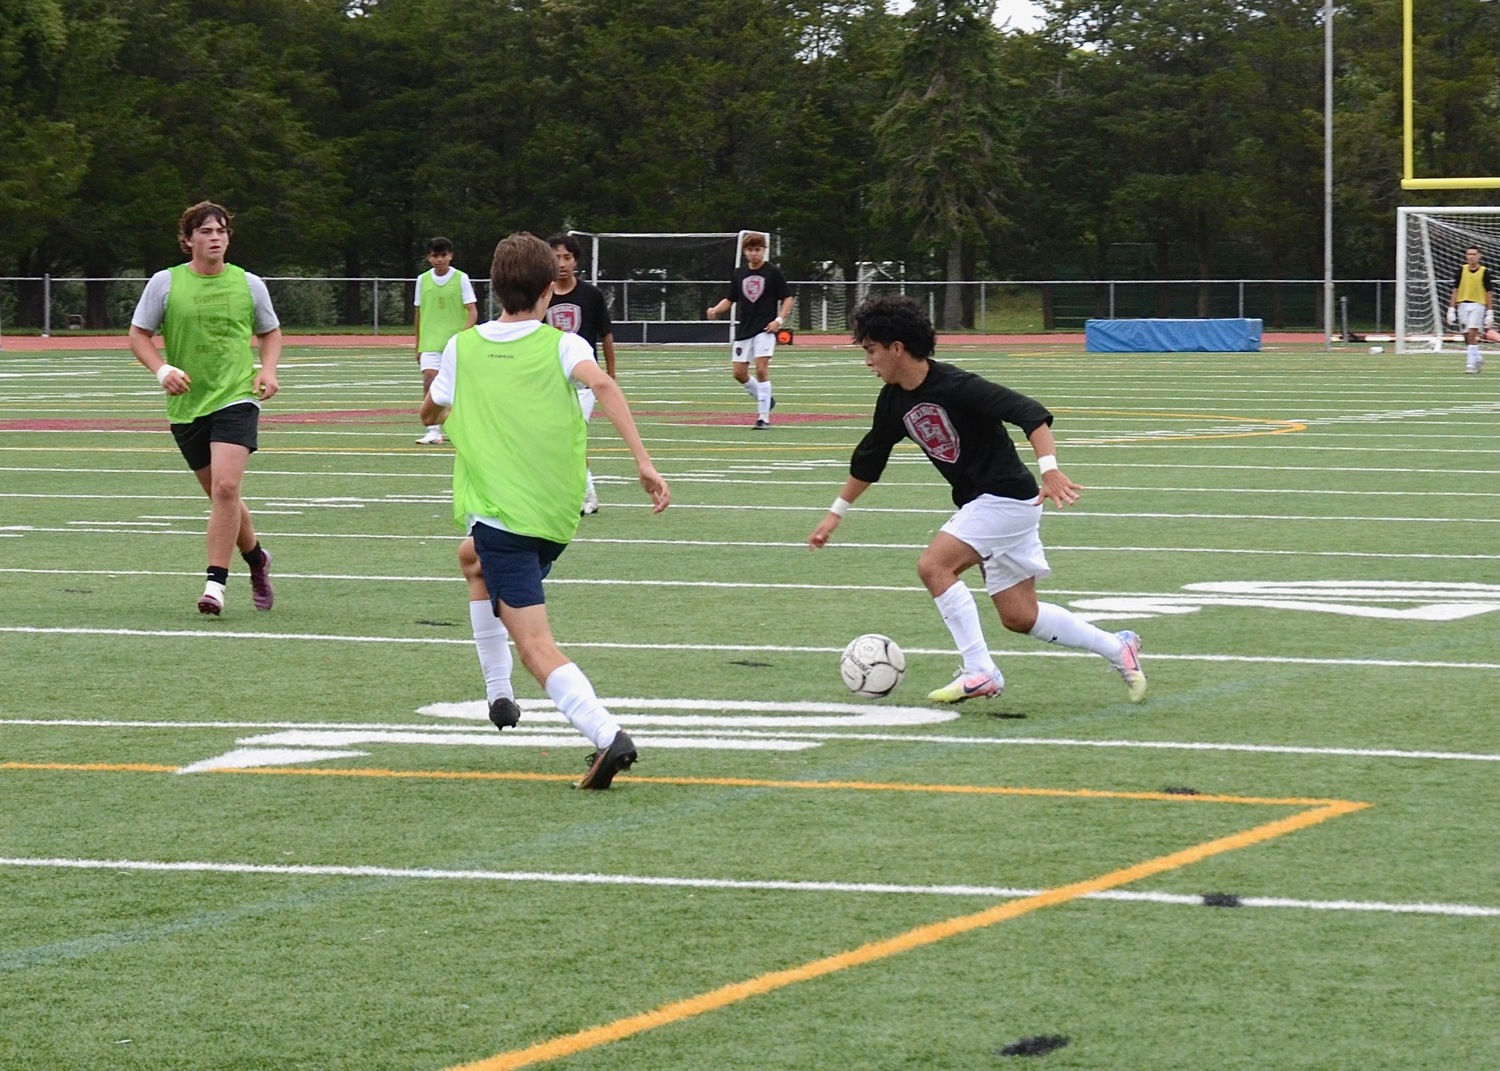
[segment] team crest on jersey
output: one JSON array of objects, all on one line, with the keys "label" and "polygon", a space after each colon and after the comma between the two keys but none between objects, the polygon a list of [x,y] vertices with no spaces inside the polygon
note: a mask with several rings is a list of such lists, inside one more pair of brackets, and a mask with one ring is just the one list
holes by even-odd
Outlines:
[{"label": "team crest on jersey", "polygon": [[581,325],[582,317],[581,308],[574,304],[563,304],[550,307],[547,313],[547,320],[552,326],[561,331],[577,333]]},{"label": "team crest on jersey", "polygon": [[759,300],[765,290],[766,281],[763,276],[755,275],[749,275],[742,280],[742,287],[745,297],[752,302]]},{"label": "team crest on jersey", "polygon": [[954,464],[958,460],[960,447],[959,438],[945,411],[938,405],[931,403],[921,403],[911,409],[903,419],[909,434],[933,460]]}]

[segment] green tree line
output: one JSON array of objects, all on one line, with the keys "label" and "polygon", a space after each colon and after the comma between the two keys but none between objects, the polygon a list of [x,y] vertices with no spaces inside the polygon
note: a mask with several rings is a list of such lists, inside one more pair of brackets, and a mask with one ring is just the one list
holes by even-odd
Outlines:
[{"label": "green tree line", "polygon": [[[860,262],[903,262],[909,278],[1316,277],[1322,274],[1323,7],[1319,0],[1044,0],[1046,23],[1033,33],[995,27],[992,0],[917,0],[900,13],[868,0],[0,0],[0,274],[110,276],[148,272],[178,259],[173,227],[181,208],[202,198],[222,202],[236,214],[235,260],[263,274],[412,275],[431,234],[454,238],[463,268],[484,276],[495,239],[513,230],[712,231],[764,225],[776,231],[790,278],[853,277]],[[1390,277],[1397,204],[1491,203],[1494,191],[1401,191],[1401,0],[1348,0],[1336,8],[1335,264],[1343,277]],[[1416,0],[1416,169],[1426,175],[1500,175],[1500,3],[1490,0]]]}]

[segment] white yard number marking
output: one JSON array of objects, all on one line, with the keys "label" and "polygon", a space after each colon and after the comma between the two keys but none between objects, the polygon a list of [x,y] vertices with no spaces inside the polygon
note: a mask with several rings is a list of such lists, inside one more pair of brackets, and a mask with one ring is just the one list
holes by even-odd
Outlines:
[{"label": "white yard number marking", "polygon": [[1183,594],[1102,597],[1070,600],[1069,605],[1091,620],[1119,620],[1194,613],[1208,606],[1250,607],[1323,613],[1374,619],[1435,622],[1456,620],[1500,610],[1500,585],[1477,583],[1443,583],[1364,581],[1227,581],[1184,584]]},{"label": "white yard number marking", "polygon": [[[947,722],[958,717],[957,710],[848,703],[744,702],[680,699],[608,698],[603,700],[622,725],[637,731],[640,742],[650,748],[779,751],[804,750],[822,746],[817,739],[774,735],[777,729],[904,727]],[[410,729],[292,729],[240,738],[232,751],[182,767],[179,774],[231,768],[273,767],[369,755],[360,747],[383,744],[486,747],[588,748],[587,742],[548,701],[521,699],[522,725],[501,734],[489,726],[486,702],[436,703],[420,708],[417,713],[449,721],[484,724],[482,732],[451,724],[415,725]],[[678,730],[679,736],[654,733],[654,729]],[[735,736],[729,730],[751,731]]]}]

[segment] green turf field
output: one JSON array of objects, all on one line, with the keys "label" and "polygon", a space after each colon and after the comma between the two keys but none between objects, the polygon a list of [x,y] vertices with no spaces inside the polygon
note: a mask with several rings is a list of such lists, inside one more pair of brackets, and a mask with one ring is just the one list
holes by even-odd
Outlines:
[{"label": "green turf field", "polygon": [[[1061,467],[1087,490],[1078,506],[1043,520],[1053,572],[1042,597],[1143,637],[1150,696],[1136,707],[1103,660],[1005,634],[979,594],[1007,693],[952,710],[923,701],[958,665],[946,629],[914,574],[918,553],[951,510],[945,484],[909,443],[820,553],[805,542],[840,486],[878,386],[855,350],[796,346],[777,353],[775,428],[763,434],[719,350],[623,350],[621,379],[675,499],[655,517],[608,422],[594,419],[591,456],[603,500],[548,581],[553,628],[640,745],[641,761],[606,794],[570,791],[590,747],[522,678],[523,724],[502,736],[487,723],[449,513],[450,450],[413,445],[419,378],[407,351],[288,350],[245,491],[278,573],[276,609],[257,614],[240,568],[222,619],[198,615],[206,503],[170,442],[155,382],[123,352],[0,353],[0,1066],[7,1071],[277,1069],[951,1069],[1459,1071],[1500,1066],[1500,395],[1495,374],[1463,376],[1461,355],[1384,356],[1292,348],[1237,355],[1089,355],[1055,345],[939,354],[1040,399],[1055,412]],[[886,701],[860,702],[839,683],[838,650],[867,630],[892,635],[909,653],[905,683]]]}]

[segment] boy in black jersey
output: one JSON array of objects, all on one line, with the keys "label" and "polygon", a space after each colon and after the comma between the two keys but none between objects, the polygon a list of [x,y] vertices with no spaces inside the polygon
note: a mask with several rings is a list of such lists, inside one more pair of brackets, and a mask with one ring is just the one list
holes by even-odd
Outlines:
[{"label": "boy in black jersey", "polygon": [[[1081,489],[1057,467],[1050,412],[1030,398],[951,365],[929,360],[935,345],[934,329],[919,305],[907,296],[868,297],[855,312],[852,337],[866,350],[865,362],[886,384],[877,399],[872,427],[853,452],[849,479],[827,515],[808,538],[812,549],[824,547],[851,505],[882,473],[896,442],[911,437],[952,487],[952,500],[958,508],[924,552],[917,567],[965,661],[955,681],[928,694],[931,701],[952,702],[1002,694],[1005,681],[987,649],[976,603],[959,574],[978,564],[1005,629],[1100,654],[1123,676],[1132,703],[1144,700],[1147,682],[1138,657],[1140,639],[1133,631],[1108,634],[1063,607],[1038,601],[1034,582],[1051,574],[1038,533],[1043,500],[1061,507],[1077,502]],[[1019,426],[1037,454],[1041,487],[1021,460],[1002,422]]]},{"label": "boy in black jersey", "polygon": [[[546,315],[546,322],[559,330],[578,334],[596,351],[602,348],[604,369],[611,378],[616,378],[616,361],[611,317],[606,299],[598,287],[578,278],[577,271],[582,255],[582,246],[572,234],[560,233],[548,239],[558,265],[558,276]],[[586,473],[586,486],[581,515],[598,513],[599,501],[590,468]],[[594,392],[581,386],[578,395],[586,425],[595,407]]]},{"label": "boy in black jersey", "polygon": [[[753,232],[746,234],[742,246],[747,266],[736,268],[730,281],[728,295],[706,311],[710,320],[734,306],[736,316],[735,337],[732,347],[732,375],[757,402],[756,430],[767,430],[770,426],[770,412],[775,404],[769,373],[770,361],[775,352],[777,333],[790,314],[794,298],[782,270],[766,260],[767,239],[764,234]],[[752,359],[755,363],[755,377],[751,379],[749,369]]]}]

